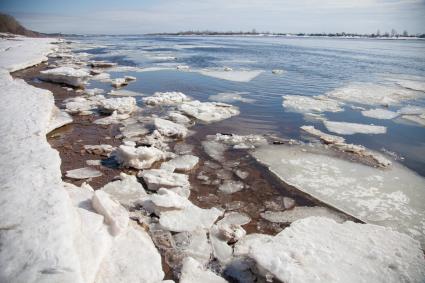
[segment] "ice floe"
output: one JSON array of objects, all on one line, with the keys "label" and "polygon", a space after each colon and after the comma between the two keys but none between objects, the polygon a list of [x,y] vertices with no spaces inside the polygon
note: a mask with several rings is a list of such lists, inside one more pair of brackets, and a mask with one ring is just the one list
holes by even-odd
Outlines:
[{"label": "ice floe", "polygon": [[364,124],[344,122],[340,122],[324,120],[323,122],[326,128],[330,131],[335,133],[344,135],[363,134],[385,134],[387,129],[383,126],[370,125]]},{"label": "ice floe", "polygon": [[177,187],[190,188],[189,176],[184,174],[178,173],[173,173],[167,170],[163,169],[153,169],[149,170],[144,170],[139,172],[138,176],[143,178],[148,187],[149,190],[157,190],[162,187],[170,188]]},{"label": "ice floe", "polygon": [[142,200],[147,194],[144,189],[141,183],[138,182],[136,176],[130,175],[124,174],[126,173],[121,173],[118,180],[109,183],[102,187],[101,190],[109,194],[122,205],[127,208],[132,208]]},{"label": "ice floe", "polygon": [[154,124],[157,130],[163,135],[167,137],[184,138],[188,135],[188,129],[184,126],[180,124],[175,123],[171,121],[159,118],[155,118],[154,120]]},{"label": "ice floe", "polygon": [[157,92],[153,95],[148,97],[142,98],[143,102],[148,105],[153,105],[151,106],[160,105],[166,106],[169,105],[174,105],[182,103],[186,101],[190,101],[191,99],[184,94],[180,92]]},{"label": "ice floe", "polygon": [[250,247],[249,253],[263,272],[270,273],[279,280],[283,282],[359,282],[422,282],[425,277],[425,261],[418,242],[407,236],[388,228],[367,224],[357,224],[350,221],[340,224],[330,219],[319,217],[311,217],[297,221],[274,237]]},{"label": "ice floe", "polygon": [[361,112],[363,116],[364,116],[377,119],[392,119],[398,116],[399,115],[397,112],[389,111],[391,110],[381,109],[378,108],[376,109],[365,110]]},{"label": "ice floe", "polygon": [[200,159],[196,156],[192,155],[182,155],[161,164],[161,169],[164,169],[169,170],[172,172],[176,171],[174,170],[181,171],[189,171],[193,169],[198,163]]},{"label": "ice floe", "polygon": [[207,136],[208,140],[213,140],[229,145],[233,146],[234,149],[251,149],[261,145],[264,145],[268,143],[266,139],[263,136],[259,135],[244,135],[228,134],[224,134],[218,133],[215,135]]},{"label": "ice floe", "polygon": [[98,177],[102,176],[102,173],[99,171],[93,168],[88,167],[84,167],[82,168],[81,168],[70,170],[66,172],[66,177],[74,179],[85,179]]},{"label": "ice floe", "polygon": [[280,223],[291,223],[297,220],[313,216],[317,216],[329,218],[339,223],[341,223],[347,220],[342,214],[333,211],[327,208],[315,206],[316,207],[307,207],[299,206],[289,210],[281,211],[266,211],[260,214],[261,217],[271,222]]},{"label": "ice floe", "polygon": [[313,97],[297,95],[284,95],[283,98],[283,104],[282,102],[283,107],[292,112],[303,113],[315,112],[319,113],[324,112],[338,112],[343,111],[343,104],[339,102],[329,98],[322,96],[313,96]]},{"label": "ice floe", "polygon": [[136,110],[137,106],[136,104],[136,100],[132,97],[122,97],[118,98],[114,98],[104,99],[100,101],[100,105],[99,106],[101,111],[107,113],[111,114],[112,112],[117,111],[118,114],[129,114]]},{"label": "ice floe", "polygon": [[337,150],[345,152],[351,154],[353,154],[360,158],[359,162],[360,161],[366,164],[370,164],[375,166],[384,167],[391,166],[392,162],[380,154],[373,151],[367,149],[361,145],[349,144],[346,143],[344,138],[339,136],[332,135],[324,133],[319,130],[314,128],[314,126],[302,126],[301,129],[309,134],[318,138],[324,143]]},{"label": "ice floe", "polygon": [[229,69],[227,70],[223,69],[221,70],[217,69],[218,70],[213,69],[204,69],[197,72],[205,76],[208,76],[224,80],[239,82],[249,82],[259,76],[264,71],[260,70],[235,70]]},{"label": "ice floe", "polygon": [[119,146],[114,153],[116,160],[124,167],[131,167],[137,169],[141,169],[150,168],[154,162],[166,159],[175,157],[174,153],[166,152],[152,146],[145,146],[135,147],[135,145],[125,144]]},{"label": "ice floe", "polygon": [[60,67],[46,70],[40,72],[40,79],[57,83],[63,83],[71,86],[78,87],[84,87],[88,80],[90,76],[89,71],[82,69],[75,69],[71,67],[63,66],[65,67]]},{"label": "ice floe", "polygon": [[342,101],[366,105],[381,105],[385,106],[392,105],[397,105],[402,101],[414,99],[422,95],[418,92],[399,87],[393,86],[382,85],[367,83],[353,83],[348,85],[334,90],[325,94],[330,98],[337,99]]},{"label": "ice floe", "polygon": [[425,186],[425,179],[412,171],[395,162],[389,167],[384,170],[353,162],[336,157],[326,148],[317,149],[310,146],[296,146],[274,145],[259,148],[252,154],[256,159],[267,166],[275,174],[285,182],[310,195],[324,202],[366,222],[390,227],[407,234],[417,239],[425,246],[425,204],[422,190]]},{"label": "ice floe", "polygon": [[72,123],[73,121],[72,117],[67,113],[65,111],[61,110],[55,106],[53,109],[52,114],[47,131],[48,132],[52,131],[65,125]]},{"label": "ice floe", "polygon": [[89,64],[91,67],[96,68],[109,68],[117,65],[116,63],[105,61],[90,61]]},{"label": "ice floe", "polygon": [[237,102],[252,103],[256,101],[254,99],[246,98],[241,95],[243,95],[250,94],[246,92],[230,92],[228,93],[219,93],[215,95],[211,95],[208,99],[212,101],[225,102],[229,103],[233,102]]},{"label": "ice floe", "polygon": [[182,252],[186,255],[191,257],[198,261],[201,264],[205,266],[208,264],[211,259],[212,252],[212,248],[208,239],[207,230],[203,229],[199,229],[191,232],[183,232],[175,234],[173,238],[174,238],[177,248],[177,250]]},{"label": "ice floe", "polygon": [[99,145],[84,145],[83,147],[85,150],[86,151],[91,154],[100,155],[102,156],[109,157],[110,155],[116,148],[111,145],[105,144],[101,144]]},{"label": "ice floe", "polygon": [[244,188],[244,184],[243,183],[239,181],[225,180],[219,187],[218,189],[222,192],[227,194],[231,194],[240,191]]},{"label": "ice floe", "polygon": [[228,104],[215,102],[201,102],[197,100],[186,102],[179,105],[178,109],[185,114],[189,116],[193,117],[203,122],[208,123],[215,122],[227,119],[240,113],[238,108]]},{"label": "ice floe", "polygon": [[131,116],[130,115],[126,113],[124,114],[118,114],[117,110],[113,111],[111,115],[103,118],[98,119],[92,122],[95,124],[101,125],[105,125],[116,124],[123,122],[122,121],[127,119]]},{"label": "ice floe", "polygon": [[229,148],[226,145],[216,141],[212,140],[202,141],[202,146],[205,152],[213,159],[217,161],[223,161],[224,159],[224,155],[225,151]]},{"label": "ice floe", "polygon": [[96,281],[100,283],[125,282],[162,282],[164,275],[161,263],[161,257],[154,244],[146,231],[138,227],[130,227],[121,235],[114,239],[113,245],[106,255],[100,267]]},{"label": "ice floe", "polygon": [[183,283],[196,283],[200,282],[211,283],[227,283],[228,281],[221,277],[216,274],[210,270],[206,269],[197,261],[191,257],[186,257],[183,262],[183,265],[181,273],[180,282]]},{"label": "ice floe", "polygon": [[118,96],[143,96],[144,94],[137,92],[129,90],[121,89],[117,89],[119,90],[112,90],[108,93],[111,95]]},{"label": "ice floe", "polygon": [[123,232],[127,229],[129,222],[129,216],[128,212],[120,203],[115,200],[111,198],[109,194],[102,190],[95,190],[92,200],[92,205],[96,212],[104,216],[105,223],[111,227],[111,231],[110,231],[113,236],[116,236]]}]

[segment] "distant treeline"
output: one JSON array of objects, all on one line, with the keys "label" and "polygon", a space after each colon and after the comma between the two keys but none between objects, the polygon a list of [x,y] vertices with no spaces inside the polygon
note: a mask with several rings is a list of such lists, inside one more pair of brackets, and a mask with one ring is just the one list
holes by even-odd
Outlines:
[{"label": "distant treeline", "polygon": [[340,32],[342,33],[280,33],[262,32],[258,32],[254,29],[255,30],[245,32],[243,31],[236,32],[232,31],[223,32],[213,31],[205,30],[207,31],[185,31],[173,33],[155,33],[150,35],[208,35],[212,36],[217,35],[260,35],[283,36],[303,36],[326,37],[356,37],[379,38],[404,38],[408,37],[415,38],[425,38],[425,34],[410,34],[406,31],[404,31],[400,34],[394,29],[389,32],[385,32],[381,33],[379,30],[375,33],[368,34],[350,33]]}]

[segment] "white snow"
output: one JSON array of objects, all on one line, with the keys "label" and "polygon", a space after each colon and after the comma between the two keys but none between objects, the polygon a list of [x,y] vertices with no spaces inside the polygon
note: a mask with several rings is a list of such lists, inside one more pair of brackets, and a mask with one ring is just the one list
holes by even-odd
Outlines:
[{"label": "white snow", "polygon": [[130,175],[124,174],[126,173],[121,173],[118,180],[109,183],[102,187],[101,190],[109,194],[122,205],[127,208],[132,208],[136,206],[147,194],[144,189],[141,183],[138,182],[136,176]]},{"label": "white snow", "polygon": [[227,119],[240,113],[238,108],[228,104],[215,102],[201,102],[197,100],[186,102],[179,105],[178,109],[187,115],[195,118],[206,123],[216,122]]},{"label": "white snow", "polygon": [[122,97],[118,98],[112,98],[101,100],[99,106],[101,111],[107,113],[112,113],[116,110],[118,114],[129,114],[136,110],[137,107],[135,98],[131,97]]},{"label": "white snow", "polygon": [[149,147],[145,146],[136,147],[133,145],[124,145],[119,146],[114,153],[114,155],[118,163],[119,163],[124,167],[131,167],[137,169],[142,169],[149,168],[156,162],[164,159],[176,157],[171,153],[163,151],[152,146]]},{"label": "white snow", "polygon": [[225,102],[229,103],[238,101],[246,103],[254,103],[255,101],[254,99],[246,98],[241,95],[243,95],[250,94],[246,92],[230,92],[228,93],[219,93],[215,95],[211,95],[208,99],[212,101]]},{"label": "white snow", "polygon": [[89,79],[90,75],[88,71],[84,69],[75,69],[71,67],[64,66],[46,70],[40,72],[40,79],[57,83],[63,83],[71,86],[78,87],[82,87],[86,84],[88,79]]},{"label": "white snow", "polygon": [[204,268],[200,263],[191,257],[186,257],[183,262],[183,266],[181,272],[180,283],[201,283],[199,282],[208,283],[228,283],[225,279],[221,277],[209,270]]},{"label": "white snow", "polygon": [[92,202],[93,207],[96,211],[98,213],[104,216],[105,223],[111,226],[111,235],[116,236],[126,230],[129,222],[129,218],[128,211],[115,200],[111,198],[109,194],[102,190],[96,190],[93,195]]},{"label": "white snow", "polygon": [[326,94],[328,97],[348,102],[366,105],[381,105],[385,106],[390,105],[398,105],[401,101],[416,99],[419,95],[419,93],[414,91],[399,87],[393,86],[382,85],[367,83],[353,83],[348,85],[334,90]]},{"label": "white snow", "polygon": [[342,106],[343,104],[335,100],[322,96],[317,96],[309,97],[311,96],[291,95],[284,95],[282,103],[283,107],[292,112],[303,113],[316,112],[314,113],[329,112],[338,112],[343,111]]},{"label": "white snow", "polygon": [[377,119],[392,119],[398,116],[399,114],[396,112],[391,111],[389,110],[377,108],[378,109],[375,109],[365,110],[361,112],[363,116],[369,117]]},{"label": "white snow", "polygon": [[422,282],[425,277],[425,261],[418,242],[407,236],[386,228],[369,224],[357,224],[350,221],[340,224],[330,219],[319,217],[312,217],[297,221],[267,242],[251,246],[249,254],[257,263],[260,268],[270,273],[283,282],[344,282],[348,283],[367,282]]},{"label": "white snow", "polygon": [[330,121],[326,120],[323,122],[326,128],[330,131],[335,133],[344,135],[363,134],[385,134],[386,132],[386,127],[382,126],[371,125],[355,123]]},{"label": "white snow", "polygon": [[82,168],[81,168],[70,170],[66,172],[66,177],[76,179],[85,179],[98,177],[102,176],[102,173],[99,171],[93,168],[88,167],[84,167]]},{"label": "white snow", "polygon": [[155,95],[149,96],[151,97],[142,98],[143,102],[147,105],[153,105],[151,106],[161,105],[165,106],[170,105],[174,105],[179,104],[186,101],[190,101],[191,99],[184,94],[180,92],[157,92],[153,94]]},{"label": "white snow", "polygon": [[203,75],[212,77],[224,80],[239,82],[249,82],[254,79],[258,76],[264,71],[260,70],[224,70],[205,69],[203,70],[198,71],[198,72]]},{"label": "white snow", "polygon": [[366,222],[391,227],[399,231],[410,235],[421,242],[425,247],[425,196],[423,192],[425,185],[425,179],[412,171],[395,162],[384,170],[357,163],[331,156],[331,152],[324,147],[316,148],[309,146],[295,146],[275,145],[273,146],[265,146],[256,150],[253,155],[257,160],[269,167],[270,170],[286,183],[346,213]]},{"label": "white snow", "polygon": [[154,124],[156,128],[162,135],[167,137],[184,138],[188,135],[188,130],[185,126],[175,123],[171,121],[159,118],[155,118],[154,120]]},{"label": "white snow", "polygon": [[305,218],[312,216],[319,216],[329,218],[334,220],[340,224],[346,220],[344,216],[331,210],[324,207],[320,207],[316,206],[312,207],[307,207],[299,206],[292,209],[283,211],[266,211],[260,214],[261,217],[271,222],[280,223],[291,223],[297,220]]}]

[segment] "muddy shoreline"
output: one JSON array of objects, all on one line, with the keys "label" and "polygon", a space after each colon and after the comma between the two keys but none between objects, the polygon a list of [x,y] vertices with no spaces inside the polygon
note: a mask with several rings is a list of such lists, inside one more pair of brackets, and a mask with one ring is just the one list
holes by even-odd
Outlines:
[{"label": "muddy shoreline", "polygon": [[[207,155],[202,148],[201,143],[211,131],[208,125],[199,124],[192,128],[196,134],[170,145],[172,149],[175,144],[183,143],[193,146],[193,155],[200,157],[200,162],[192,171],[188,172],[191,188],[190,201],[201,208],[208,208],[217,207],[225,210],[245,213],[251,217],[251,222],[243,227],[248,234],[257,233],[274,235],[290,225],[290,223],[272,223],[260,217],[260,213],[267,211],[284,211],[282,197],[288,197],[295,200],[295,206],[322,206],[339,213],[341,212],[284,183],[266,168],[255,160],[245,150],[229,150],[225,155],[226,163],[236,162],[238,169],[249,173],[247,178],[242,180],[246,185],[245,189],[232,194],[225,194],[219,191],[216,185],[205,184],[196,177],[203,170],[213,178],[215,169],[210,167],[212,163],[221,166]],[[47,137],[51,146],[58,151],[62,161],[61,168],[63,181],[80,186],[83,182],[87,182],[95,189],[101,188],[106,184],[112,181],[122,172],[136,176],[137,170],[121,168],[112,159],[88,153],[84,150],[83,145],[93,145],[108,144],[115,147],[121,144],[119,125],[98,125],[91,122],[100,117],[95,114],[82,116],[73,114],[73,123],[50,132]],[[11,74],[15,78],[19,78],[36,87],[49,90],[54,94],[55,103],[58,108],[63,109],[63,101],[68,98],[79,96],[78,89],[69,90],[63,85],[41,81],[37,79],[39,72],[49,67],[44,63]],[[102,177],[85,180],[76,180],[65,177],[66,171],[87,166],[86,160],[102,160],[102,165],[92,167],[102,172]],[[163,258],[163,269],[166,274],[166,279],[176,279],[161,249],[158,247]],[[360,221],[344,213],[345,218],[356,222]],[[230,171],[232,179],[240,179],[234,172]],[[159,164],[153,164],[152,168],[159,168]]]}]

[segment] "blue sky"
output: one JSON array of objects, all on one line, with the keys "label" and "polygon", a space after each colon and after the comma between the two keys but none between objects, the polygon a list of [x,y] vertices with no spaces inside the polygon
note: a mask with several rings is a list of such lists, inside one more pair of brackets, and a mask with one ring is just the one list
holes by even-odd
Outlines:
[{"label": "blue sky", "polygon": [[425,33],[425,0],[238,0],[96,0],[0,0],[0,10],[14,16],[27,27],[42,32],[54,32],[92,34],[135,34],[155,32],[173,32],[185,30],[206,30],[229,31],[250,30],[254,28],[259,31],[286,32],[351,32],[368,33],[375,32],[378,28],[381,32],[389,31],[393,28],[400,32],[406,29],[410,33]]}]

